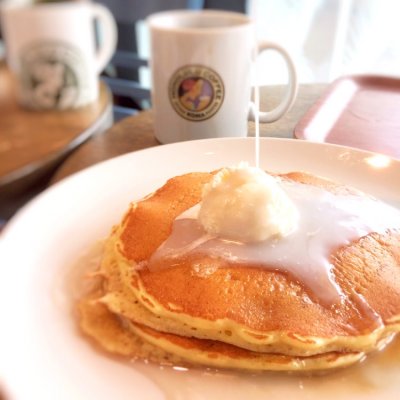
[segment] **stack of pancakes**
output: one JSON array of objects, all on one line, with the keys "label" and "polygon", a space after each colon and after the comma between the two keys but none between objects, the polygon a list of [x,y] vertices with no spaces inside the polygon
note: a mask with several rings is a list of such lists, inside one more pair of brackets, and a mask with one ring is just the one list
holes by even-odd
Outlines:
[{"label": "stack of pancakes", "polygon": [[[314,293],[295,277],[276,269],[245,265],[231,265],[224,259],[215,260],[204,255],[196,260],[187,257],[177,265],[170,263],[165,268],[149,269],[147,263],[151,256],[170,235],[174,220],[186,210],[200,202],[203,186],[213,178],[213,173],[192,173],[170,179],[163,187],[144,199],[131,205],[120,224],[114,227],[106,243],[99,273],[101,284],[96,290],[80,302],[80,323],[84,332],[94,338],[105,350],[134,358],[139,357],[157,362],[184,365],[202,365],[219,368],[234,368],[246,370],[286,370],[303,371],[331,369],[352,364],[364,358],[367,353],[383,347],[400,329],[400,231],[389,231],[384,234],[371,233],[342,248],[336,249],[330,258],[333,278],[341,288],[342,301],[329,305],[321,303],[318,293]],[[302,173],[290,173],[280,177],[342,194],[353,190],[316,177]]]}]

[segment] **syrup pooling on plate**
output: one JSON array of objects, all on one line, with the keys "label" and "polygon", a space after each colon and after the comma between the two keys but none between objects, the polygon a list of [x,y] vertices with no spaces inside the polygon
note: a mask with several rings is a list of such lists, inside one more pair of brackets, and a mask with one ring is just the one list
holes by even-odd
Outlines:
[{"label": "syrup pooling on plate", "polygon": [[387,230],[400,226],[400,214],[398,210],[375,199],[364,195],[344,194],[335,194],[321,188],[287,180],[280,180],[280,185],[296,206],[300,215],[298,229],[286,237],[258,242],[245,243],[213,236],[207,234],[197,220],[200,203],[180,215],[174,222],[170,237],[160,246],[149,260],[148,267],[151,270],[180,265],[190,256],[203,255],[229,262],[229,266],[240,265],[252,265],[288,273],[312,291],[322,304],[333,305],[341,300],[341,291],[333,278],[330,256],[335,250],[372,232],[383,233]]}]

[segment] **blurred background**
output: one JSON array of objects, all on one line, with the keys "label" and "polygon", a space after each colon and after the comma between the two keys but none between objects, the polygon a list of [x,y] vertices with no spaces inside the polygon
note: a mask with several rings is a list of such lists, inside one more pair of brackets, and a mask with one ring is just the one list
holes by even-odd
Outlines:
[{"label": "blurred background", "polygon": [[[396,0],[252,0],[243,1],[233,0],[218,1],[156,0],[145,1],[135,0],[102,0],[98,1],[108,6],[119,22],[121,47],[128,48],[138,52],[142,57],[147,57],[149,52],[147,30],[143,21],[148,14],[157,10],[180,8],[224,8],[248,13],[256,21],[258,38],[282,43],[296,60],[299,71],[299,79],[301,83],[330,81],[343,74],[371,73],[375,74],[396,75],[400,74],[400,25],[397,20],[400,13],[400,2]],[[262,57],[260,62],[267,69],[275,71],[269,75],[275,80],[266,83],[282,82],[285,77],[279,74],[281,63],[272,55]],[[134,20],[136,26],[130,26]]]},{"label": "blurred background", "polygon": [[[103,95],[93,109],[106,104],[110,110],[99,114],[102,119],[93,110],[94,123],[88,124],[92,132],[105,131],[112,123],[151,107],[150,92],[150,75],[148,66],[149,50],[149,34],[145,21],[148,15],[159,11],[177,9],[220,9],[246,13],[255,20],[258,39],[278,42],[286,48],[296,63],[300,84],[321,84],[326,86],[341,75],[368,74],[400,77],[400,26],[398,19],[400,12],[400,1],[396,0],[145,0],[96,0],[111,11],[117,23],[118,31],[117,50],[102,74]],[[36,147],[30,144],[30,129],[24,129],[24,124],[19,116],[17,107],[12,106],[17,117],[10,116],[7,123],[7,108],[0,108],[0,117],[3,141],[10,148],[23,149],[34,154]],[[280,57],[272,51],[262,54],[257,60],[257,81],[259,85],[279,85],[287,82],[286,68]],[[25,200],[17,201],[12,197],[5,199],[5,195],[0,191],[0,227],[2,218],[7,219]],[[54,151],[53,146],[60,146],[51,131],[62,125],[57,118],[57,123],[48,130],[46,140],[42,140],[43,148],[46,144],[49,152]],[[7,94],[4,62],[3,73],[0,77],[0,86],[3,90],[3,105],[12,98]],[[0,6],[7,4],[30,4],[33,0],[0,0]],[[5,176],[2,183],[0,175],[0,189],[8,190],[14,182]],[[29,164],[29,171],[46,167],[48,161]],[[21,174],[24,190],[31,182],[30,173]],[[72,115],[70,124],[64,123],[72,135],[77,118]],[[0,60],[5,57],[5,49],[0,28]],[[73,145],[57,155],[57,163],[61,162]],[[101,29],[97,26],[97,41],[101,44],[102,36]],[[60,0],[37,0],[33,2],[59,2]],[[6,157],[0,155],[0,162],[6,165]],[[14,133],[14,143],[11,139],[10,128]],[[78,133],[86,130],[79,126]],[[89,0],[69,0],[77,2]],[[53,170],[57,164],[52,163]],[[29,113],[24,116],[32,117]]]},{"label": "blurred background", "polygon": [[[275,41],[282,44],[290,53],[296,62],[300,83],[330,82],[341,75],[356,74],[374,74],[396,76],[400,75],[400,25],[397,20],[400,13],[400,1],[394,0],[226,0],[98,0],[111,10],[117,20],[119,33],[118,52],[104,73],[104,77],[123,79],[131,82],[108,82],[116,96],[116,102],[124,106],[140,109],[149,107],[148,90],[150,86],[150,77],[146,61],[149,54],[149,37],[145,19],[149,14],[157,11],[184,8],[196,9],[209,8],[230,10],[247,13],[256,21],[258,39]],[[257,70],[266,73],[259,73],[258,81],[259,85],[284,83],[286,79],[286,70],[280,57],[272,52],[259,56]],[[131,85],[130,89],[145,90],[135,99],[127,95],[126,85]],[[28,3],[33,0],[0,0],[0,3]],[[0,46],[0,52],[5,50]]]}]

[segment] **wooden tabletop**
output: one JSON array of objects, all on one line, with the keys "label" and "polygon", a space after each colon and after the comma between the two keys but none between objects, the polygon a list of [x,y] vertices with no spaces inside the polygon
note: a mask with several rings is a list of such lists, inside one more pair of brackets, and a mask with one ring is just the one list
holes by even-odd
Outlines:
[{"label": "wooden tabletop", "polygon": [[[53,177],[52,183],[56,182],[71,174],[96,163],[125,153],[160,145],[154,136],[153,121],[153,112],[149,110],[124,119],[117,123],[102,134],[92,138],[73,153],[61,166]],[[261,124],[260,131],[261,136],[288,138],[293,137],[293,131],[296,124],[321,95],[326,88],[327,84],[311,84],[307,85],[300,85],[298,95],[293,107],[286,115],[275,123]],[[284,87],[280,86],[269,86],[261,89],[261,110],[272,109],[281,99]],[[249,136],[254,135],[254,123],[249,121]]]},{"label": "wooden tabletop", "polygon": [[98,101],[78,109],[63,111],[33,111],[22,108],[17,102],[16,85],[14,77],[4,64],[0,64],[0,185],[13,181],[29,170],[36,168],[62,152],[72,148],[82,142],[89,135],[82,135],[90,128],[108,111],[110,115],[112,104],[108,88],[104,84],[100,84],[100,93]]},{"label": "wooden tabletop", "polygon": [[21,205],[28,199],[45,187],[51,175],[69,153],[91,136],[103,131],[112,125],[112,99],[110,91],[104,83],[100,83],[100,93],[97,101],[87,106],[72,110],[60,111],[33,111],[22,108],[17,102],[16,82],[14,77],[5,64],[0,61],[0,219],[6,219]]}]

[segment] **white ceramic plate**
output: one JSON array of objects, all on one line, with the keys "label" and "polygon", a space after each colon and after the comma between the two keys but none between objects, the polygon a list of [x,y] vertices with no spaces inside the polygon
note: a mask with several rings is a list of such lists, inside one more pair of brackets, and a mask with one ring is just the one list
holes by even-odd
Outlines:
[{"label": "white ceramic plate", "polygon": [[[298,399],[331,398],[365,399],[369,398],[394,399],[400,390],[400,363],[392,360],[387,352],[362,366],[318,378],[295,377],[282,374],[267,374],[255,376],[231,372],[184,371],[160,368],[139,362],[129,364],[105,355],[95,350],[79,333],[70,312],[70,296],[65,282],[69,269],[76,259],[97,240],[105,237],[114,223],[118,222],[129,202],[138,199],[163,184],[169,177],[191,171],[206,171],[237,163],[242,160],[254,161],[254,141],[250,139],[223,139],[188,142],[163,146],[122,156],[87,169],[55,185],[26,206],[7,226],[0,239],[0,386],[11,398],[20,399],[186,399],[212,399],[220,397],[235,399],[294,398]],[[338,146],[291,140],[261,139],[261,167],[275,171],[304,170],[353,185],[392,204],[400,206],[400,162],[374,154]]]}]

